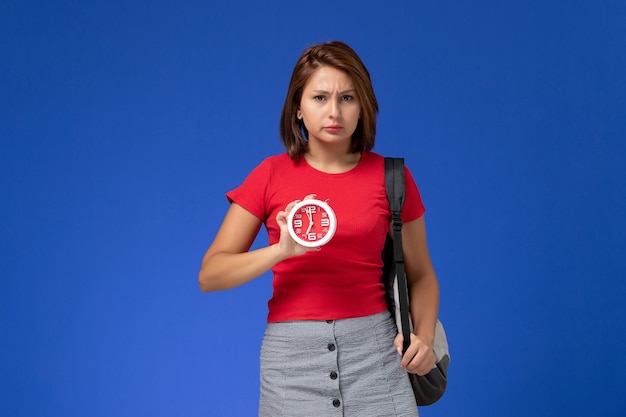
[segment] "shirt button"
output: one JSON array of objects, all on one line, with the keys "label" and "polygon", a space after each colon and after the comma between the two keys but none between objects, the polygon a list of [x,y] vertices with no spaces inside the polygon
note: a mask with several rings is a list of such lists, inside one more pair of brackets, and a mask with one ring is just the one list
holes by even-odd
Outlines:
[{"label": "shirt button", "polygon": [[336,347],[335,346],[333,343],[329,343],[327,347],[330,352],[331,350],[331,352],[335,350]]},{"label": "shirt button", "polygon": [[333,406],[335,407],[339,407],[341,403],[339,399],[334,399],[332,402]]},{"label": "shirt button", "polygon": [[336,380],[338,376],[337,372],[333,371],[330,373],[330,377],[332,380]]}]

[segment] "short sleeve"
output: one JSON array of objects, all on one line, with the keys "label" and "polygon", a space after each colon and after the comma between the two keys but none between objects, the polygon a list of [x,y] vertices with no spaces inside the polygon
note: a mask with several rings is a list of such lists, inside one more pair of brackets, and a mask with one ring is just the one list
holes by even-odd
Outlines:
[{"label": "short sleeve", "polygon": [[403,222],[406,223],[414,220],[422,216],[426,210],[421,197],[419,190],[409,169],[405,165],[405,186],[406,194],[405,201],[401,215]]},{"label": "short sleeve", "polygon": [[226,196],[230,203],[236,203],[263,221],[266,219],[266,203],[265,199],[267,187],[270,181],[272,170],[270,162],[266,159],[254,169],[249,174],[240,186],[226,193]]}]

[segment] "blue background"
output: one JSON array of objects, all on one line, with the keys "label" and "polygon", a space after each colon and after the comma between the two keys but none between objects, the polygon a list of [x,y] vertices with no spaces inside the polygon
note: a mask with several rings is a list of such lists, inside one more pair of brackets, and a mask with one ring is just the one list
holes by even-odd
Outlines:
[{"label": "blue background", "polygon": [[[5,0],[0,3],[0,416],[253,416],[258,402],[258,355],[271,285],[269,274],[231,291],[202,294],[196,281],[201,259],[228,208],[224,193],[233,188],[266,156],[283,151],[278,136],[278,119],[294,61],[309,44],[340,38],[353,46],[370,70],[381,108],[376,152],[405,158],[420,187],[427,209],[429,244],[442,289],[441,316],[447,328],[452,354],[449,389],[441,403],[421,409],[421,416],[626,416],[626,307],[626,219],[626,1],[425,1],[345,2],[59,1]],[[267,244],[264,231],[254,245]]]}]

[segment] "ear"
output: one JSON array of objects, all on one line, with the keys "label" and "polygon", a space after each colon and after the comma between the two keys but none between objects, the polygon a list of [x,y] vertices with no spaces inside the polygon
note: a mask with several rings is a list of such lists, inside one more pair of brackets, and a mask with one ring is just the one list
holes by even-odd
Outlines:
[{"label": "ear", "polygon": [[296,115],[298,120],[302,120],[302,114],[299,108],[297,111],[297,114]]}]

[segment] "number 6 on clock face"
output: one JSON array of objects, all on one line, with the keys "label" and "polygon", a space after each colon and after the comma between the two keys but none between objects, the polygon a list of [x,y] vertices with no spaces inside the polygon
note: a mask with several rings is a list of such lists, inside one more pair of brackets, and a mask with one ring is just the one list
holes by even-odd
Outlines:
[{"label": "number 6 on clock face", "polygon": [[332,209],[327,203],[320,200],[310,199],[297,203],[290,212],[287,219],[287,224],[290,235],[296,242],[303,246],[310,247],[318,247],[328,243],[333,236],[336,230],[336,217]]}]

